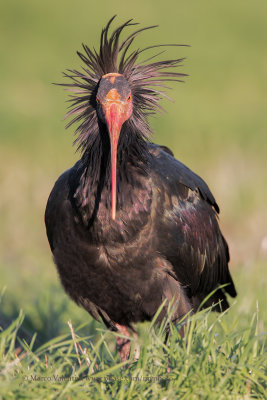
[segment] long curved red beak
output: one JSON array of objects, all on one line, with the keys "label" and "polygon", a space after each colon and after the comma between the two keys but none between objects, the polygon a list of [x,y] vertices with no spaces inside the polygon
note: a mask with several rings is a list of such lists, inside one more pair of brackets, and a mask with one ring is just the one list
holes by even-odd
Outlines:
[{"label": "long curved red beak", "polygon": [[112,219],[115,220],[116,216],[116,208],[117,186],[117,148],[122,125],[125,120],[124,117],[124,111],[122,103],[118,101],[114,102],[110,102],[109,104],[103,105],[103,108],[108,129],[110,138],[111,154],[111,172],[112,194]]}]

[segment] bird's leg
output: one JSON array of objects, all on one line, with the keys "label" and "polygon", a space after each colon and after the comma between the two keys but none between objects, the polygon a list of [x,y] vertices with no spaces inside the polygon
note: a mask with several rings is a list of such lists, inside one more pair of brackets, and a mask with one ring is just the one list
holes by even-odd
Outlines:
[{"label": "bird's leg", "polygon": [[182,321],[183,321],[183,323],[179,331],[181,337],[184,338],[187,327],[188,322],[188,318],[193,311],[193,307],[185,291],[182,287],[179,287],[179,292],[176,298],[173,306],[175,310],[175,312],[172,318],[172,323],[176,325],[177,324]]},{"label": "bird's leg", "polygon": [[134,344],[134,358],[136,362],[139,359],[140,355],[140,346],[138,342],[138,334],[135,332],[133,332]]},{"label": "bird's leg", "polygon": [[[124,337],[116,337],[117,347],[118,351],[120,355],[121,361],[125,361],[128,360],[130,352],[130,340]],[[116,324],[115,323],[116,329],[117,327],[118,332],[124,336],[130,337],[130,335],[126,327],[127,326]]]},{"label": "bird's leg", "polygon": [[[185,319],[185,321],[183,321],[183,324],[179,330],[179,331],[181,338],[184,338],[186,331],[188,322],[187,319],[190,315],[192,312],[192,305],[182,289],[183,288],[180,288],[180,292],[176,299],[175,299],[173,307],[176,309],[171,323],[175,324],[175,325]],[[170,328],[169,323],[166,329],[166,334],[164,342],[165,346],[166,345],[168,341],[170,330]],[[170,360],[168,357],[168,366],[166,372],[169,373],[171,372]]]}]

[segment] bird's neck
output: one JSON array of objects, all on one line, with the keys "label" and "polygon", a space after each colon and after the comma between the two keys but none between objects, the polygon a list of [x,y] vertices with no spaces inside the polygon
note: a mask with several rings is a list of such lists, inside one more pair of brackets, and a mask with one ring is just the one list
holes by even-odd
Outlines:
[{"label": "bird's neck", "polygon": [[[100,204],[110,211],[111,203],[111,174],[110,151],[110,143],[108,133],[103,127],[95,137],[91,137],[80,161],[79,176],[79,183],[74,194],[75,202],[86,225],[93,223],[97,216]],[[140,178],[147,175],[150,154],[148,150],[148,144],[141,135],[128,129],[123,127],[118,145],[117,158],[117,207],[124,207],[126,201],[135,201],[131,197],[134,193],[134,188],[140,186]]]}]

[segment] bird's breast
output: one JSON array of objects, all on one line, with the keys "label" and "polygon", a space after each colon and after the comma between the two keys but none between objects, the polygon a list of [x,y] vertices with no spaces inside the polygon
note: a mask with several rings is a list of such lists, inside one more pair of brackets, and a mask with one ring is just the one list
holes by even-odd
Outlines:
[{"label": "bird's breast", "polygon": [[[124,184],[122,187],[118,186],[118,203],[115,221],[112,219],[111,210],[111,205],[109,199],[110,194],[108,188],[103,189],[99,203],[96,205],[96,198],[91,198],[89,202],[90,209],[77,209],[81,217],[86,213],[93,214],[95,209],[95,214],[92,223],[87,227],[85,223],[84,228],[92,243],[108,246],[110,258],[113,256],[112,249],[126,243],[131,247],[131,243],[137,243],[142,240],[143,236],[149,233],[151,228],[153,209],[153,190],[150,179],[139,181],[137,185]],[[77,227],[81,223],[77,218]],[[89,220],[86,216],[85,221]]]}]

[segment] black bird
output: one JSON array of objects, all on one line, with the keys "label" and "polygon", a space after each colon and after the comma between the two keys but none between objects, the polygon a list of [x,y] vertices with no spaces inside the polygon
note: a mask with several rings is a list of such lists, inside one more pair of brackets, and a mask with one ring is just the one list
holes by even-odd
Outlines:
[{"label": "black bird", "polygon": [[[149,137],[151,131],[146,117],[162,109],[159,104],[168,81],[179,81],[184,74],[168,69],[178,67],[183,59],[151,61],[155,56],[139,63],[139,54],[157,46],[151,46],[141,50],[130,51],[130,47],[135,37],[141,32],[154,27],[142,28],[134,31],[124,41],[120,40],[122,31],[135,24],[130,20],[109,33],[114,16],[102,31],[99,51],[92,50],[83,44],[84,53],[77,52],[84,64],[82,71],[70,70],[63,75],[71,81],[62,85],[74,93],[67,117],[74,116],[67,126],[79,121],[76,142],[82,153],[81,159],[59,177],[50,195],[45,212],[47,235],[62,284],[65,290],[76,303],[82,306],[97,320],[102,319],[110,329],[126,334],[133,323],[152,319],[162,302],[168,300],[161,316],[166,312],[167,303],[175,299],[174,323],[192,310],[196,310],[206,296],[218,288],[205,305],[214,304],[217,311],[229,308],[226,294],[237,295],[228,267],[229,257],[228,247],[218,225],[219,208],[206,183],[197,175],[176,159],[168,148],[151,143]],[[117,340],[122,359],[128,358],[129,348],[127,340]],[[222,289],[217,287],[226,284]]]}]

